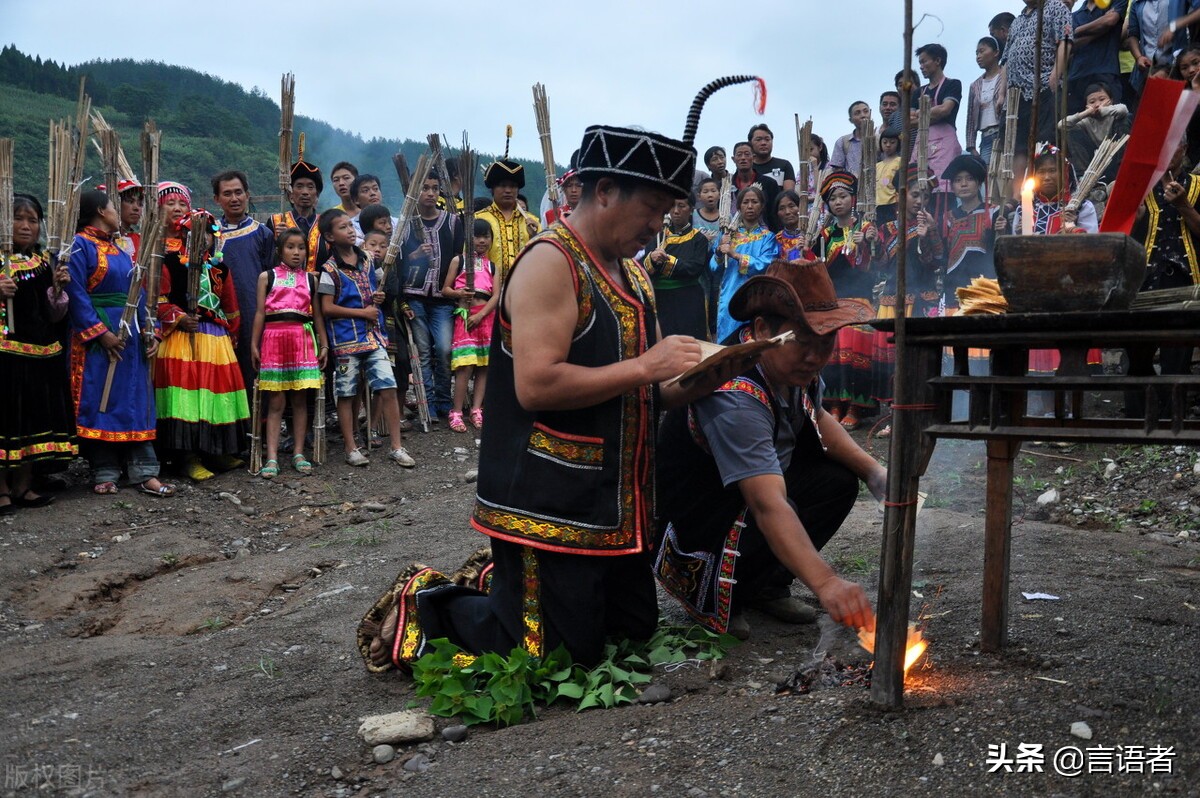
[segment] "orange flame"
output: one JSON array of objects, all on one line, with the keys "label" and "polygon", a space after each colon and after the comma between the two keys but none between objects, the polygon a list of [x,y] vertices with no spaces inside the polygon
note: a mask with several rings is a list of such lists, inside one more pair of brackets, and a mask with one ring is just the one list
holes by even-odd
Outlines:
[{"label": "orange flame", "polygon": [[1036,181],[1032,176],[1024,182],[1023,187],[1023,193],[1028,193],[1032,194],[1036,187]]},{"label": "orange flame", "polygon": [[[922,634],[914,623],[909,623],[903,669],[905,673],[918,661],[928,648],[928,643],[924,639]],[[874,653],[875,634],[860,628],[858,635],[860,645],[870,653]]]}]

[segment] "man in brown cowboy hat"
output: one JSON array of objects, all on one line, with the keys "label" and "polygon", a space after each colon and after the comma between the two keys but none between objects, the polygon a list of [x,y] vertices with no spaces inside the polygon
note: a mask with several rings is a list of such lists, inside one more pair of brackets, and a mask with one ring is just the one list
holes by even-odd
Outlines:
[{"label": "man in brown cowboy hat", "polygon": [[820,371],[830,357],[839,327],[863,322],[874,314],[862,300],[839,300],[823,263],[774,261],[763,274],[748,280],[731,299],[730,314],[743,325],[737,332],[742,343],[790,333],[792,339],[763,353],[761,360],[708,396],[666,414],[657,449],[659,528],[655,573],[661,583],[701,624],[745,639],[751,630],[741,610],[751,606],[792,623],[815,621],[816,611],[789,594],[793,577],[805,582],[834,620],[853,628],[874,629],[874,614],[861,586],[840,578],[818,553],[846,519],[856,499],[861,479],[878,499],[884,496],[887,471],[860,447],[822,407]]}]

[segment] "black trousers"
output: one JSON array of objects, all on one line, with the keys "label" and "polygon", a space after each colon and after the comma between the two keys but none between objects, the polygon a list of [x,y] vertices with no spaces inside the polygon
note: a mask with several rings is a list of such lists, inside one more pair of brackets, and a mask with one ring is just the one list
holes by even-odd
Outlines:
[{"label": "black trousers", "polygon": [[[784,476],[788,498],[816,550],[821,550],[843,524],[859,494],[859,479],[848,468],[830,459],[821,448],[814,434],[806,430],[799,442]],[[735,607],[746,600],[780,598],[789,595],[794,576],[776,557],[752,513],[747,514],[738,547],[739,554],[734,573],[733,601]],[[681,550],[721,552],[730,526],[746,505],[739,490],[732,488],[714,494],[712,503],[703,503],[686,517],[677,520],[678,539]]]},{"label": "black trousers", "polygon": [[617,556],[591,556],[550,552],[495,539],[491,541],[494,567],[489,594],[465,588],[450,588],[432,592],[419,598],[419,619],[429,640],[444,637],[470,653],[496,652],[507,655],[513,648],[524,647],[530,633],[538,637],[543,656],[564,645],[575,662],[589,667],[600,661],[607,636],[646,640],[654,633],[657,623],[657,603],[650,552]]}]

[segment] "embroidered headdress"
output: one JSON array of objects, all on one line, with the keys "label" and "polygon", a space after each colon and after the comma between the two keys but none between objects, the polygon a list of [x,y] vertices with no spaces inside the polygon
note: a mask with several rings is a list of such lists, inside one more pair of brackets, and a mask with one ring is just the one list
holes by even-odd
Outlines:
[{"label": "embroidered headdress", "polygon": [[585,180],[588,175],[626,177],[650,183],[666,190],[676,197],[686,198],[691,192],[697,154],[693,144],[704,104],[713,93],[725,87],[750,82],[756,82],[756,110],[761,114],[765,111],[766,87],[763,79],[753,76],[741,75],[722,78],[707,85],[697,94],[689,111],[682,140],[639,129],[597,125],[586,128],[580,148],[578,175]]}]

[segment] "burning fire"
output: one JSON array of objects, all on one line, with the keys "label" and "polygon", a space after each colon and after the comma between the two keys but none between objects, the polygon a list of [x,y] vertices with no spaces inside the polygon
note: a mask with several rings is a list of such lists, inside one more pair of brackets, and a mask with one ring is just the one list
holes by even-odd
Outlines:
[{"label": "burning fire", "polygon": [[[905,673],[917,662],[927,649],[928,645],[914,623],[909,623],[903,669]],[[858,638],[861,646],[870,653],[874,653],[874,633],[862,629],[858,630]]]}]

